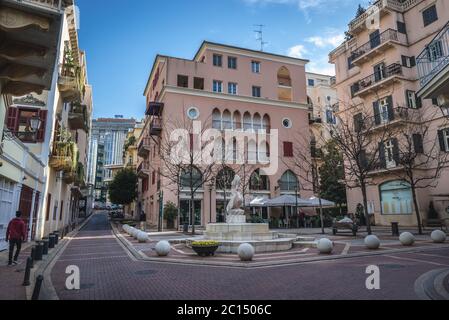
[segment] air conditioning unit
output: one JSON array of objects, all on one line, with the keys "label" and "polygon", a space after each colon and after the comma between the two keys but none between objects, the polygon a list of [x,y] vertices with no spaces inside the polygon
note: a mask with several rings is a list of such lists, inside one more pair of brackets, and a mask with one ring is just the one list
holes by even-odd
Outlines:
[{"label": "air conditioning unit", "polygon": [[437,101],[438,99],[438,105],[444,107],[449,107],[449,94],[443,94],[439,96],[438,95]]}]

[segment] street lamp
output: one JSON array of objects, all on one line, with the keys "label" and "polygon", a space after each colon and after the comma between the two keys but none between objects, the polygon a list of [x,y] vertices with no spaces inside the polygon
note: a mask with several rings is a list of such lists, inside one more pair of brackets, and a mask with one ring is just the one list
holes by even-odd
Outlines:
[{"label": "street lamp", "polygon": [[30,126],[33,132],[38,132],[41,127],[42,121],[39,117],[35,116],[30,119]]},{"label": "street lamp", "polygon": [[211,181],[208,186],[209,188],[209,198],[210,216],[209,223],[212,224],[212,193],[215,183],[214,185],[214,180],[211,180]]}]

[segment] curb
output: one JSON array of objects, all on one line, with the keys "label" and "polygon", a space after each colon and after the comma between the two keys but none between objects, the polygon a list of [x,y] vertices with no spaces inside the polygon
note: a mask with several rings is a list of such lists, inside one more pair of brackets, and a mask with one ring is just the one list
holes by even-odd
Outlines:
[{"label": "curb", "polygon": [[26,294],[27,300],[31,300],[36,280],[39,275],[44,275],[44,282],[43,282],[40,294],[40,300],[60,300],[53,285],[51,279],[51,272],[58,259],[62,254],[71,241],[78,233],[90,220],[94,216],[94,212],[80,225],[76,229],[64,236],[64,239],[60,240],[58,247],[54,250],[48,255],[39,263],[31,270],[30,281],[31,285],[26,288]]},{"label": "curb", "polygon": [[237,257],[235,262],[215,262],[192,260],[185,260],[181,261],[177,259],[169,258],[151,258],[136,249],[118,230],[112,223],[111,225],[113,232],[120,244],[128,251],[132,258],[141,261],[164,264],[191,265],[202,266],[235,268],[239,269],[258,268],[264,268],[288,266],[317,262],[322,262],[366,257],[370,257],[402,253],[410,253],[425,252],[430,250],[447,248],[448,244],[435,245],[426,247],[413,248],[395,249],[348,254],[347,255],[329,256],[324,256],[317,254],[318,257],[306,258],[296,261],[289,260],[269,262],[261,262],[241,263]]}]

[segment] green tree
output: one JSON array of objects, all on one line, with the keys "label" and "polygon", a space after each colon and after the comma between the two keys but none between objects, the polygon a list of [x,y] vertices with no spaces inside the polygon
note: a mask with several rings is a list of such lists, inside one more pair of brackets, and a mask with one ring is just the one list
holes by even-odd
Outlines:
[{"label": "green tree", "polygon": [[167,202],[164,208],[164,218],[167,222],[167,226],[170,228],[173,228],[175,222],[178,216],[178,208],[175,203],[171,202]]},{"label": "green tree", "polygon": [[119,171],[109,186],[109,196],[112,203],[119,205],[128,205],[136,199],[137,195],[137,188],[138,178],[135,172],[131,169],[124,169]]},{"label": "green tree", "polygon": [[340,208],[340,212],[343,204],[346,204],[347,199],[346,196],[346,186],[342,182],[345,178],[343,159],[343,157],[335,142],[331,140],[327,143],[323,157],[323,163],[319,170],[320,174],[320,197],[335,202]]}]

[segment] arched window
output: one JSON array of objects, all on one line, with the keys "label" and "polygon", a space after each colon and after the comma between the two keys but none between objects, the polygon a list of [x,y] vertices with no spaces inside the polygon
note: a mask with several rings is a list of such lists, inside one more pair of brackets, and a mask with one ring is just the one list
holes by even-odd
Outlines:
[{"label": "arched window", "polygon": [[230,190],[232,185],[232,181],[233,181],[235,176],[235,172],[230,168],[226,167],[218,172],[216,179],[216,186],[217,190]]},{"label": "arched window", "polygon": [[251,130],[252,128],[252,120],[251,116],[249,112],[245,112],[244,115],[243,123],[243,127],[245,131],[247,130]]},{"label": "arched window", "polygon": [[232,130],[233,128],[232,122],[232,118],[231,114],[229,110],[225,110],[223,114],[222,121],[223,126],[223,130]]},{"label": "arched window", "polygon": [[241,115],[239,111],[235,111],[233,117],[233,127],[235,130],[239,130],[242,129],[242,120]]},{"label": "arched window", "polygon": [[192,185],[193,187],[194,188],[198,188],[202,186],[202,180],[203,178],[201,172],[196,167],[192,166],[191,165],[190,169],[186,169],[182,171],[181,178],[181,187],[184,188],[191,188]]},{"label": "arched window", "polygon": [[218,109],[214,109],[212,116],[212,123],[213,121],[212,127],[215,129],[222,130],[222,124],[221,113]]},{"label": "arched window", "polygon": [[381,209],[382,214],[387,215],[397,214],[398,215],[411,215],[413,212],[413,202],[411,186],[407,181],[397,180],[384,183],[380,185]]},{"label": "arched window", "polygon": [[281,178],[279,182],[279,184],[281,191],[295,191],[295,188],[299,187],[298,179],[296,175],[293,172],[289,170],[284,173]]},{"label": "arched window", "polygon": [[253,122],[253,129],[257,132],[262,129],[262,119],[259,113],[257,113],[254,115]]},{"label": "arched window", "polygon": [[265,175],[261,175],[260,170],[261,169],[258,169],[251,175],[250,180],[250,190],[255,191],[269,191],[270,189],[270,184],[269,177]]},{"label": "arched window", "polygon": [[256,164],[258,159],[257,152],[257,146],[256,141],[255,141],[251,139],[251,140],[248,141],[248,163],[251,164]]},{"label": "arched window", "polygon": [[281,67],[278,72],[278,83],[280,86],[284,86],[291,87],[292,85],[292,83],[289,70],[285,67]]},{"label": "arched window", "polygon": [[266,114],[265,114],[262,121],[262,129],[266,131],[266,133],[270,133],[271,126],[270,121],[270,117]]},{"label": "arched window", "polygon": [[236,162],[238,157],[238,148],[237,139],[234,137],[232,141],[232,147],[233,161]]},{"label": "arched window", "polygon": [[268,163],[270,160],[270,146],[268,142],[269,141],[263,140],[261,141],[259,141],[258,154],[258,159],[260,163]]}]

